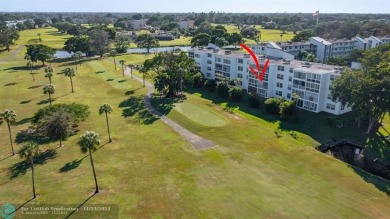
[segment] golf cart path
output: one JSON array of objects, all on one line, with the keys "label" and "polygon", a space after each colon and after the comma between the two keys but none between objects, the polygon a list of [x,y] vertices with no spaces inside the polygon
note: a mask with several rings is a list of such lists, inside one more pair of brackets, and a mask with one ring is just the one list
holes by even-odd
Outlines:
[{"label": "golf cart path", "polygon": [[[148,89],[148,91],[144,99],[144,102],[145,106],[161,120],[177,132],[184,138],[189,142],[190,142],[195,149],[200,150],[209,148],[213,148],[217,145],[211,141],[201,137],[195,134],[178,124],[167,117],[152,107],[150,100],[154,92],[154,86],[150,83],[146,81],[145,80],[145,85]],[[130,68],[126,68],[125,73],[127,76],[131,76],[131,70]],[[133,78],[138,81],[142,83],[144,83],[142,79],[133,75]]]},{"label": "golf cart path", "polygon": [[[9,53],[9,55],[3,58],[0,58],[0,62],[3,63],[10,61],[15,61],[10,59],[12,59],[18,54],[20,53],[23,48],[24,45],[19,45],[15,50],[14,48],[11,52],[7,52]],[[6,52],[8,51],[3,51]]]}]

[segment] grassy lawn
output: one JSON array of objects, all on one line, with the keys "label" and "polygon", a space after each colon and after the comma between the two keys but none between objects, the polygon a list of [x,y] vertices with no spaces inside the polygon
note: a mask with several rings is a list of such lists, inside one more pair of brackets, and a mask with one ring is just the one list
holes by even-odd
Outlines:
[{"label": "grassy lawn", "polygon": [[175,104],[174,109],[175,110],[191,120],[202,125],[210,127],[217,127],[226,125],[226,121],[217,114],[210,111],[209,110],[199,106],[198,105],[187,102],[182,102],[184,103],[179,103]]},{"label": "grassy lawn", "polygon": [[[77,75],[73,80],[76,93],[71,93],[70,80],[58,72],[74,63],[61,62],[52,64],[55,69],[53,83],[56,87],[54,103],[67,103],[78,102],[90,106],[91,114],[87,121],[81,123],[77,135],[70,137],[62,148],[57,148],[58,142],[50,142],[40,146],[46,153],[41,163],[36,165],[36,186],[39,197],[27,204],[72,204],[76,207],[88,199],[87,204],[113,204],[119,207],[119,218],[314,218],[385,218],[389,216],[390,186],[389,182],[352,168],[344,163],[320,153],[313,148],[320,141],[330,135],[340,135],[340,130],[328,128],[318,131],[321,124],[325,124],[326,115],[299,114],[307,119],[295,124],[282,123],[282,138],[276,137],[274,133],[276,118],[264,115],[259,109],[249,109],[243,104],[228,104],[214,95],[200,90],[188,90],[187,99],[179,103],[156,98],[153,103],[170,118],[197,134],[218,143],[218,147],[198,152],[177,133],[168,126],[150,114],[143,106],[143,96],[147,91],[141,84],[129,78],[123,79],[120,65],[115,70],[110,58],[85,61],[77,69]],[[47,105],[47,95],[43,95],[42,88],[49,81],[44,76],[43,68],[33,70],[37,73],[35,82],[25,67],[23,56],[19,54],[14,61],[0,62],[0,109],[14,109],[17,114],[17,125],[12,126],[14,140],[20,131],[29,127],[28,119],[39,109]],[[0,128],[0,142],[3,142],[0,157],[0,203],[12,203],[16,208],[31,199],[31,173],[29,167],[24,165],[18,157],[9,157],[10,151],[7,127],[3,124]],[[94,189],[93,177],[88,157],[81,153],[77,144],[78,136],[89,129],[100,133],[102,144],[93,155],[98,179],[102,192],[89,199]],[[98,115],[98,107],[104,103],[112,104],[114,111],[109,116],[113,143],[109,144],[104,116]],[[140,64],[152,55],[127,54],[116,58],[126,60],[126,64]],[[224,107],[235,107],[235,114],[224,111]],[[289,130],[296,130],[298,138],[292,138]],[[21,140],[17,139],[15,150],[20,148]],[[77,211],[71,218],[83,218]],[[350,124],[345,131],[349,128],[352,136],[354,128]]]},{"label": "grassy lawn", "polygon": [[[281,31],[279,30],[267,29],[263,29],[260,25],[256,25],[256,29],[260,30],[261,32],[261,42],[276,41],[280,42],[281,38],[280,37]],[[238,33],[241,31],[234,25],[223,25],[227,30],[228,33]],[[294,35],[292,32],[288,32],[284,34],[283,35],[283,39],[282,37],[283,42],[287,41],[292,39]],[[255,41],[251,39],[245,38],[244,37],[246,45],[247,44],[255,44]]]}]

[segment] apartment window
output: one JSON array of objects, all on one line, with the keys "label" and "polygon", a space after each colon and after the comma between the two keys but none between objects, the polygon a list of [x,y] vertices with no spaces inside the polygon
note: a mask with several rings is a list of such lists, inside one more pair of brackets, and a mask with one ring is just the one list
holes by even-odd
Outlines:
[{"label": "apartment window", "polygon": [[282,96],[282,91],[276,90],[275,95],[278,96]]},{"label": "apartment window", "polygon": [[237,76],[239,78],[243,78],[243,74],[238,73]]},{"label": "apartment window", "polygon": [[278,66],[278,70],[280,71],[284,71],[284,66]]},{"label": "apartment window", "polygon": [[291,93],[287,93],[287,98],[291,98]]},{"label": "apartment window", "polygon": [[211,60],[207,60],[207,64],[212,64],[212,61]]},{"label": "apartment window", "polygon": [[288,90],[291,90],[291,85],[288,85]]},{"label": "apartment window", "polygon": [[289,71],[291,73],[293,73],[294,69],[292,68],[290,68]]},{"label": "apartment window", "polygon": [[208,71],[211,71],[212,69],[209,65],[207,68]]},{"label": "apartment window", "polygon": [[208,54],[208,57],[211,58],[212,56],[212,54]]},{"label": "apartment window", "polygon": [[312,92],[319,93],[319,91],[320,85],[315,83],[311,83],[307,82],[306,85],[306,90]]},{"label": "apartment window", "polygon": [[294,72],[294,77],[297,78],[302,79],[306,79],[306,73],[298,72]]},{"label": "apartment window", "polygon": [[238,63],[243,64],[243,59],[238,59]]},{"label": "apartment window", "polygon": [[330,75],[330,80],[332,81],[336,79],[336,76],[334,75]]},{"label": "apartment window", "polygon": [[280,88],[283,88],[283,83],[281,83],[277,82],[276,86]]},{"label": "apartment window", "polygon": [[243,71],[243,67],[242,66],[238,66],[238,70],[241,71]]},{"label": "apartment window", "polygon": [[333,104],[327,103],[326,108],[331,110],[335,110],[335,105]]},{"label": "apartment window", "polygon": [[221,62],[221,58],[217,58],[217,62]]},{"label": "apartment window", "polygon": [[194,52],[189,52],[189,56],[190,58],[194,58]]},{"label": "apartment window", "polygon": [[291,77],[290,75],[288,81],[290,81],[291,83],[292,79],[292,75]]},{"label": "apartment window", "polygon": [[195,54],[195,58],[200,58],[200,54]]},{"label": "apartment window", "polygon": [[332,96],[330,92],[327,97],[328,100],[332,100]]},{"label": "apartment window", "polygon": [[277,74],[277,79],[283,80],[284,79],[284,75],[280,74]]},{"label": "apartment window", "polygon": [[224,58],[223,63],[228,64],[232,63],[231,62],[230,60],[226,59],[225,60]]}]

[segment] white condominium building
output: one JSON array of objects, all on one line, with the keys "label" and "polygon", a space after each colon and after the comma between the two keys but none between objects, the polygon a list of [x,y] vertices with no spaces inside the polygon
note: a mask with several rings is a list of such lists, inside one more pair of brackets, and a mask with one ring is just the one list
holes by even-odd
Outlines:
[{"label": "white condominium building", "polygon": [[189,50],[189,57],[193,58],[196,63],[199,67],[205,78],[219,80],[227,79],[236,81],[237,86],[241,87],[249,92],[253,92],[264,98],[274,97],[291,99],[295,93],[300,97],[297,100],[297,107],[314,112],[327,112],[336,115],[351,111],[351,109],[331,100],[330,93],[330,87],[333,80],[341,75],[341,68],[335,66],[316,63],[310,63],[287,59],[294,56],[282,51],[274,50],[270,50],[263,56],[259,56],[259,61],[262,68],[265,63],[266,59],[270,59],[264,80],[262,82],[254,76],[249,69],[249,65],[256,69],[255,64],[251,57],[247,54],[219,49],[208,49],[200,47],[201,48],[193,48]]},{"label": "white condominium building", "polygon": [[277,43],[271,42],[258,44],[251,46],[252,50],[257,54],[266,54],[266,51],[270,49],[275,49],[283,51],[288,53],[294,56],[294,58],[297,58],[300,51],[304,51],[315,54],[318,61],[323,63],[327,61],[330,57],[348,57],[354,49],[359,49],[364,50],[378,47],[380,45],[390,43],[390,37],[377,37],[371,36],[364,39],[357,36],[350,40],[344,39],[328,40],[318,37],[311,37],[310,41],[304,42],[295,42]]},{"label": "white condominium building", "polygon": [[194,21],[192,20],[184,20],[179,22],[178,23],[179,29],[183,29],[187,30],[193,28],[194,28]]}]

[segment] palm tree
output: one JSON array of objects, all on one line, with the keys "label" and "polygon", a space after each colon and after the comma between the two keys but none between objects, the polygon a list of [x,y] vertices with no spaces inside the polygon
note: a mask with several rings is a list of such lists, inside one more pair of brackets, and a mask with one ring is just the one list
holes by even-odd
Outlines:
[{"label": "palm tree", "polygon": [[43,87],[43,92],[44,94],[48,94],[49,96],[49,100],[50,106],[52,101],[51,99],[51,95],[54,94],[55,90],[55,86],[52,84],[48,84]]},{"label": "palm tree", "polygon": [[27,142],[27,143],[23,145],[21,149],[19,150],[19,154],[20,158],[25,159],[26,161],[31,163],[32,177],[33,196],[33,199],[37,198],[36,197],[35,187],[34,168],[34,157],[39,155],[41,152],[41,151],[38,144],[34,142]]},{"label": "palm tree", "polygon": [[99,111],[100,116],[101,114],[105,113],[106,119],[107,128],[108,130],[109,142],[112,142],[110,135],[109,123],[108,118],[108,114],[109,114],[113,111],[111,106],[108,104],[102,104],[104,105],[100,106]]},{"label": "palm tree", "polygon": [[131,78],[133,78],[133,73],[132,75],[133,69],[135,66],[136,65],[130,64],[128,65],[131,71]]},{"label": "palm tree", "polygon": [[138,65],[136,66],[137,70],[139,70],[141,74],[142,72],[143,80],[143,87],[145,87],[145,76],[146,72],[145,71],[142,67],[143,66],[139,66]]},{"label": "palm tree", "polygon": [[81,149],[82,153],[89,153],[90,160],[93,172],[95,183],[96,191],[95,189],[95,194],[98,193],[99,193],[98,184],[95,171],[93,159],[92,154],[92,152],[97,150],[96,146],[100,144],[99,138],[98,134],[92,131],[86,131],[82,136],[81,134],[80,139],[78,143]]},{"label": "palm tree", "polygon": [[74,92],[73,83],[72,78],[76,76],[75,71],[73,68],[68,68],[64,70],[64,75],[70,78],[71,85],[72,91],[73,94]]},{"label": "palm tree", "polygon": [[41,34],[39,32],[37,35],[39,38],[39,42],[41,42]]},{"label": "palm tree", "polygon": [[14,151],[12,137],[11,128],[10,126],[14,124],[16,121],[16,113],[12,110],[5,109],[5,111],[1,113],[0,114],[0,126],[4,121],[7,122],[8,129],[12,152],[12,156],[15,155]]},{"label": "palm tree", "polygon": [[124,60],[120,60],[119,62],[122,66],[123,78],[124,76],[124,65],[126,61]]},{"label": "palm tree", "polygon": [[114,59],[115,71],[117,68],[116,63],[116,59],[115,58],[117,54],[118,53],[114,50],[113,49],[110,53],[110,57],[111,55]]},{"label": "palm tree", "polygon": [[[80,67],[81,65],[82,52],[81,51],[77,51],[75,54],[77,58],[78,57]],[[77,68],[77,65],[76,66]]]},{"label": "palm tree", "polygon": [[54,68],[51,66],[49,66],[45,68],[45,77],[49,78],[50,85],[52,83],[51,79],[53,76]]},{"label": "palm tree", "polygon": [[26,65],[26,66],[30,68],[30,73],[32,76],[33,77],[33,81],[35,81],[35,79],[34,75],[32,71],[33,63],[31,60],[29,60]]},{"label": "palm tree", "polygon": [[281,37],[281,41],[282,43],[283,34],[281,32],[280,37]]}]

